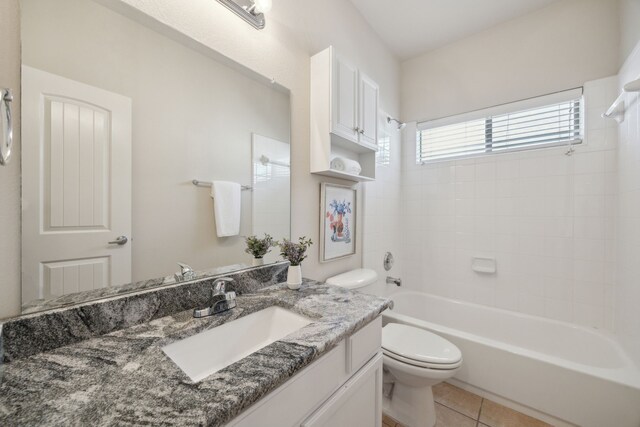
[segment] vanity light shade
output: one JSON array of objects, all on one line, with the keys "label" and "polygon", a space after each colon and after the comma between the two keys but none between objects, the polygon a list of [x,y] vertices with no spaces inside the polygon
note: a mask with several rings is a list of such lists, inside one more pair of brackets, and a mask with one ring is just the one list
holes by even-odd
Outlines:
[{"label": "vanity light shade", "polygon": [[255,7],[254,9],[256,13],[262,13],[262,14],[266,13],[270,11],[272,7],[272,0],[254,0]]},{"label": "vanity light shade", "polygon": [[263,29],[266,23],[264,13],[271,9],[272,0],[219,0],[217,1],[225,6],[245,21],[257,29]]}]

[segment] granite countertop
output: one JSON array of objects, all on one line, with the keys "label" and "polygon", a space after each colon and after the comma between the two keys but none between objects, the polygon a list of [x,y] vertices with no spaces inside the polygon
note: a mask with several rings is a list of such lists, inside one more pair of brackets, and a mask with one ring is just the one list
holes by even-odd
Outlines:
[{"label": "granite countertop", "polygon": [[[343,339],[373,320],[388,307],[391,301],[311,281],[306,280],[299,292],[288,290],[284,284],[274,285],[256,292],[239,296],[237,308],[219,315],[195,320],[190,310],[185,311],[0,365],[0,425],[12,426],[29,425],[199,425],[218,426],[224,424],[283,383]],[[273,305],[284,307],[315,319],[313,323],[233,364],[197,383],[193,383],[160,349],[167,344]]]}]

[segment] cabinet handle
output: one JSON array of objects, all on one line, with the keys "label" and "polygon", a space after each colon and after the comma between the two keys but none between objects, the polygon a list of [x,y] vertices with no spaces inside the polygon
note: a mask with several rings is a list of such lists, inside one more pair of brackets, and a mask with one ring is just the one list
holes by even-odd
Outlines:
[{"label": "cabinet handle", "polygon": [[364,129],[360,129],[359,132],[360,134],[364,134]]}]

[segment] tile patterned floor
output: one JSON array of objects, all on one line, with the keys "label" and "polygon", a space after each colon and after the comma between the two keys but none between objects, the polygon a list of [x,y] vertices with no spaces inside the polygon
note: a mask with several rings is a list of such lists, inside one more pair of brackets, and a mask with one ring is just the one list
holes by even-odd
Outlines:
[{"label": "tile patterned floor", "polygon": [[[548,424],[526,415],[447,383],[440,383],[433,388],[436,410],[436,427],[553,427]],[[382,427],[405,427],[384,414]]]}]

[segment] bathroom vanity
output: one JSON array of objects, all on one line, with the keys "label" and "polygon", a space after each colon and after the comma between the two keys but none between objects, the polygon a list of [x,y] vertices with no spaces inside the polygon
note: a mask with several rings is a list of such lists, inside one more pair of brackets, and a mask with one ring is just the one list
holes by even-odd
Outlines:
[{"label": "bathroom vanity", "polygon": [[[381,424],[382,357],[380,352],[381,314],[391,301],[307,280],[300,291],[292,291],[278,283],[284,270],[281,264],[233,274],[238,294],[237,307],[224,313],[204,318],[194,318],[192,309],[184,309],[186,305],[199,305],[201,301],[189,300],[187,295],[206,295],[212,285],[209,279],[139,294],[127,295],[29,315],[7,321],[2,326],[4,357],[0,387],[0,425],[127,425],[148,423],[153,425],[310,426],[337,425],[369,426]],[[275,306],[310,319],[307,325],[197,382],[192,381],[163,351],[163,347]],[[234,349],[252,332],[248,330],[226,341],[215,343],[223,350]],[[254,279],[270,275],[274,278],[259,283]],[[173,305],[183,297],[188,300],[185,305]],[[57,342],[67,344],[55,348]],[[168,314],[164,310],[178,310]]]}]

